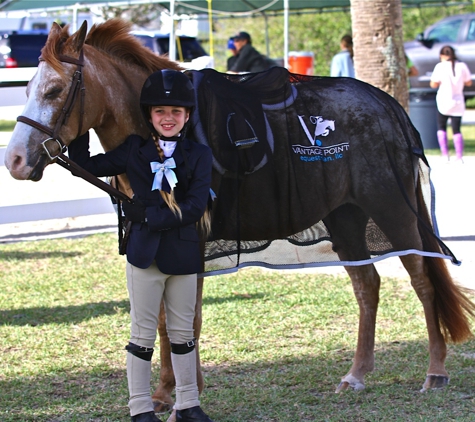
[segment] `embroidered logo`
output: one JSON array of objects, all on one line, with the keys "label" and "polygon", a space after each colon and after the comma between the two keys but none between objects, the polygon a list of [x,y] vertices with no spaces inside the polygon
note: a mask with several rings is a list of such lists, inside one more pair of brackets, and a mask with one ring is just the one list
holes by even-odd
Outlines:
[{"label": "embroidered logo", "polygon": [[311,133],[304,120],[304,116],[298,115],[299,121],[309,141],[311,146],[305,145],[292,145],[293,153],[300,155],[300,160],[305,161],[324,161],[322,162],[332,161],[343,158],[343,153],[349,150],[349,145],[347,142],[328,146],[324,146],[322,141],[317,137],[325,137],[335,130],[335,120],[325,120],[322,116],[310,116],[309,121],[315,125],[313,136]]},{"label": "embroidered logo", "polygon": [[315,141],[317,140],[317,136],[327,136],[330,132],[330,130],[334,131],[335,127],[334,120],[324,120],[322,116],[310,116],[310,122],[315,124],[314,136],[312,137],[303,119],[303,116],[298,115],[298,117],[301,124],[311,144],[315,146]]}]

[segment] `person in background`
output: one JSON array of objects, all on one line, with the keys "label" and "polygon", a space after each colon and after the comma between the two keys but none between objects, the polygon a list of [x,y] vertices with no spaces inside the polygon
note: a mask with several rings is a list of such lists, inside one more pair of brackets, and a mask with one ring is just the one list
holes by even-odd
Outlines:
[{"label": "person in background", "polygon": [[332,59],[330,72],[330,76],[335,77],[350,77],[354,78],[355,74],[353,62],[353,43],[351,35],[344,35],[340,41],[340,45],[341,51],[335,55]]},{"label": "person in background", "polygon": [[460,130],[462,117],[465,111],[465,100],[463,92],[464,86],[469,86],[472,84],[470,71],[467,65],[457,59],[454,49],[447,44],[440,49],[440,61],[435,67],[430,80],[430,87],[438,89],[436,97],[437,109],[437,118],[438,128],[437,135],[442,157],[449,161],[448,141],[446,132],[448,120],[450,117],[453,134],[453,139],[457,162],[463,163],[463,152],[464,146],[463,137]]},{"label": "person in background", "polygon": [[266,70],[277,65],[274,61],[256,50],[252,45],[251,36],[246,32],[241,31],[232,38],[237,54],[236,59],[228,71],[228,73],[254,72],[258,72]]},{"label": "person in background", "polygon": [[233,39],[233,37],[229,38],[227,48],[227,49],[231,51],[232,55],[227,59],[227,71],[229,71],[230,70],[237,59],[238,58],[237,53],[237,52]]},{"label": "person in background", "polygon": [[205,212],[211,183],[212,155],[210,148],[192,141],[186,138],[187,123],[195,102],[194,89],[189,78],[179,71],[167,69],[153,73],[146,79],[141,92],[140,107],[150,135],[146,138],[132,134],[118,147],[104,154],[90,156],[88,132],[72,142],[69,148],[69,157],[97,177],[127,174],[134,195],[133,203],[123,202],[125,217],[132,223],[126,250],[127,258],[126,268],[127,286],[129,292],[131,325],[129,341],[127,345],[127,375],[129,391],[129,407],[132,422],[160,422],[155,414],[150,392],[151,362],[157,334],[158,318],[162,297],[165,305],[167,331],[171,346],[171,359],[176,381],[176,399],[175,406],[177,422],[213,422],[201,409],[197,381],[197,360],[193,325],[197,290],[197,274],[201,269],[200,243],[196,225]]}]

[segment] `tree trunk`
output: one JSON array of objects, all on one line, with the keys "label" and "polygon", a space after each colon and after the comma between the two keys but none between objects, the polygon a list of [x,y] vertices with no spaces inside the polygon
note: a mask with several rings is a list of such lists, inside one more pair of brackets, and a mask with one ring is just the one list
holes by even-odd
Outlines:
[{"label": "tree trunk", "polygon": [[408,89],[407,68],[403,45],[402,12],[401,0],[351,0],[351,10],[354,53],[354,61],[356,77],[381,89],[395,97],[404,108],[408,110]]}]

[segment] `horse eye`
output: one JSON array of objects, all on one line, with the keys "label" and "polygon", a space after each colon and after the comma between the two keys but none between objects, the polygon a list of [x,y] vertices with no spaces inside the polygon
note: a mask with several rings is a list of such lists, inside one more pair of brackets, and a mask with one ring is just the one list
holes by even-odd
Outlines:
[{"label": "horse eye", "polygon": [[62,91],[62,89],[60,88],[52,88],[52,89],[48,91],[45,95],[45,98],[50,99],[52,99],[57,98]]}]

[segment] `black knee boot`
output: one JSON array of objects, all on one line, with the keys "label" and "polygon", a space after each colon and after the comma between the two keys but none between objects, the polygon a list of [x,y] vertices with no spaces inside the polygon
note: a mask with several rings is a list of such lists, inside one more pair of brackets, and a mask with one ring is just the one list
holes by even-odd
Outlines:
[{"label": "black knee boot", "polygon": [[176,410],[176,422],[213,422],[203,411],[200,406],[196,406],[191,408],[180,410]]}]

